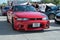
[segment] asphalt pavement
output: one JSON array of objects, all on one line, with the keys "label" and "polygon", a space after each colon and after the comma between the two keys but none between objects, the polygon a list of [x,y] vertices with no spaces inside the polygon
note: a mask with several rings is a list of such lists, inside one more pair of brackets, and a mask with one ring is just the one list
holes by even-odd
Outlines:
[{"label": "asphalt pavement", "polygon": [[50,20],[50,28],[43,31],[30,32],[26,32],[16,31],[12,30],[11,24],[9,23],[7,23],[6,19],[7,21],[6,16],[0,16],[0,40],[60,40],[60,25],[59,24],[55,24],[54,21],[55,20]]}]

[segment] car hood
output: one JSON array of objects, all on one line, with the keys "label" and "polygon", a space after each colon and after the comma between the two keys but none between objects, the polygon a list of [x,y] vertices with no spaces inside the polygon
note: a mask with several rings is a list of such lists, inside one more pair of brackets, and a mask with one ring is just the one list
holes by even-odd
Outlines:
[{"label": "car hood", "polygon": [[28,18],[41,18],[45,17],[45,14],[38,12],[14,12],[14,13],[17,17]]}]

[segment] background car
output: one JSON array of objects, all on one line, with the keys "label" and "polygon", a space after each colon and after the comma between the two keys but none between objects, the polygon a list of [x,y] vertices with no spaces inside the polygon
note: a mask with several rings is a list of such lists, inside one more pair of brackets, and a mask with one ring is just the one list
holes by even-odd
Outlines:
[{"label": "background car", "polygon": [[46,10],[45,14],[50,18],[48,19],[55,19],[55,15],[58,14],[56,12],[58,8],[56,7],[58,6],[48,6],[51,7],[47,10]]},{"label": "background car", "polygon": [[42,12],[48,16],[50,20],[51,19],[54,19],[56,14],[56,12],[58,8],[56,5],[46,4],[41,4],[40,7],[40,12]]},{"label": "background car", "polygon": [[60,23],[60,6],[58,6],[58,10],[55,12],[57,13],[55,17],[55,23]]},{"label": "background car", "polygon": [[7,15],[7,10],[8,12],[9,8],[8,6],[4,7],[2,9],[2,15],[5,16]]},{"label": "background car", "polygon": [[48,17],[44,14],[36,11],[36,10],[33,6],[27,5],[17,5],[13,6],[10,10],[9,12],[8,10],[7,17],[7,21],[11,23],[12,25],[13,30],[18,30],[31,31],[35,31],[47,29],[49,28],[49,22]]},{"label": "background car", "polygon": [[58,13],[57,15],[56,13],[55,19],[55,23],[60,23],[60,13]]}]

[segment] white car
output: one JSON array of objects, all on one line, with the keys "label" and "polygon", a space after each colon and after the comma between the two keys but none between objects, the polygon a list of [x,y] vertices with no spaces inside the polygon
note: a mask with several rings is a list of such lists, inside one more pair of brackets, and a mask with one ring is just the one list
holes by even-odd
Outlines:
[{"label": "white car", "polygon": [[57,15],[56,13],[55,19],[55,23],[60,23],[60,13],[58,13]]}]

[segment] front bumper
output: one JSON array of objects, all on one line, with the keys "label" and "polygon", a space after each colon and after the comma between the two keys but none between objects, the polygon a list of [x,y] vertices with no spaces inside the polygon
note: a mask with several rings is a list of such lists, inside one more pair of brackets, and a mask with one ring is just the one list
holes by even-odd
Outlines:
[{"label": "front bumper", "polygon": [[[30,31],[35,31],[39,30],[48,29],[49,27],[49,21],[44,20],[46,21],[42,20],[30,21],[32,20],[26,21],[20,21],[14,20],[14,24],[17,30],[20,29],[18,30]],[[32,24],[35,23],[40,23],[40,27],[33,27]]]},{"label": "front bumper", "polygon": [[55,20],[60,22],[60,18],[55,17]]}]

